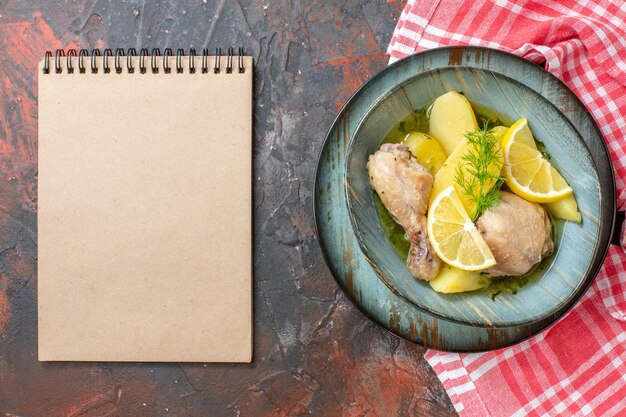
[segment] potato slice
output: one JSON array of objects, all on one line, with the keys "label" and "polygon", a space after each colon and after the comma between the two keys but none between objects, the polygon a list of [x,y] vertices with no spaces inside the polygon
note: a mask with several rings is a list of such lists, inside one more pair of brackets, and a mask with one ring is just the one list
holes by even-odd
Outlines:
[{"label": "potato slice", "polygon": [[[477,216],[477,212],[478,208],[474,199],[463,193],[461,188],[455,180],[459,167],[463,167],[466,180],[470,174],[466,171],[467,162],[463,159],[473,148],[473,146],[465,137],[454,151],[449,155],[444,164],[436,174],[431,193],[429,205],[430,205],[441,192],[450,186],[454,186],[470,218],[474,220]],[[503,156],[500,151],[500,158],[493,161],[489,166],[489,173],[497,177],[503,164]],[[497,181],[496,179],[488,179],[483,186],[483,192],[487,192],[493,188]]]},{"label": "potato slice", "polygon": [[579,224],[581,223],[582,219],[581,213],[579,212],[576,200],[573,194],[568,196],[561,200],[554,203],[545,203],[544,205],[546,208],[555,218],[573,221]]},{"label": "potato slice", "polygon": [[466,132],[476,130],[478,126],[474,112],[468,100],[462,95],[456,92],[452,91],[437,98],[431,107],[429,120],[430,132],[440,143],[446,155],[450,155],[456,147],[463,139]]},{"label": "potato slice", "polygon": [[431,136],[427,134],[419,132],[413,132],[406,135],[402,143],[403,144],[408,147],[411,152],[416,158],[421,165],[430,170],[431,174],[435,175],[444,163],[446,160],[446,156],[438,141]]},{"label": "potato slice", "polygon": [[438,275],[432,280],[430,282],[431,287],[436,291],[442,293],[456,293],[479,290],[487,287],[490,282],[489,278],[475,271],[467,271],[452,267],[448,265],[444,264]]}]

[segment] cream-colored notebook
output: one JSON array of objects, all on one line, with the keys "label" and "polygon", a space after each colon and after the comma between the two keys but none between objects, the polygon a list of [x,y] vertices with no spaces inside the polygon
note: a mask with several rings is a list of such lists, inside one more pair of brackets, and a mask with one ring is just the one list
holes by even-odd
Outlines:
[{"label": "cream-colored notebook", "polygon": [[179,52],[116,51],[47,54],[39,67],[38,298],[39,361],[135,361],[250,362],[252,355],[252,162],[252,57],[230,51],[222,56]]}]

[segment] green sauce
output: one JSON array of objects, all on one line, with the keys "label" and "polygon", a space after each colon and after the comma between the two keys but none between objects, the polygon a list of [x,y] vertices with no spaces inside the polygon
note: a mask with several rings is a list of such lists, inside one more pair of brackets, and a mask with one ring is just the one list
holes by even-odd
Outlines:
[{"label": "green sauce", "polygon": [[502,117],[489,109],[479,106],[472,104],[477,121],[479,127],[483,127],[486,122],[490,127],[499,126],[504,126],[509,127],[516,121],[511,121],[507,119]]},{"label": "green sauce", "polygon": [[397,254],[405,263],[406,261],[410,244],[407,238],[404,230],[393,218],[384,206],[378,195],[374,192],[374,200],[376,209],[383,231]]},{"label": "green sauce", "polygon": [[395,126],[390,130],[383,140],[383,143],[398,143],[402,141],[409,132],[419,132],[428,133],[428,128],[429,126],[427,112],[429,105],[425,106],[416,110],[405,117]]},{"label": "green sauce", "polygon": [[[489,294],[494,301],[498,294],[504,293],[515,294],[523,287],[528,284],[537,281],[551,264],[554,254],[545,258],[530,271],[526,274],[518,277],[501,277],[492,279],[490,284],[487,288],[477,291]],[[375,207],[384,233],[400,259],[406,261],[410,244],[402,227],[391,216],[376,193],[374,194]],[[417,131],[419,132],[428,133],[428,123],[427,110],[430,104],[412,112],[404,118],[395,126],[390,131],[384,138],[382,143],[400,143],[408,133]],[[472,104],[479,126],[487,123],[491,126],[511,126],[512,122],[505,119],[490,110]],[[558,219],[552,219],[554,244],[558,248],[565,221]],[[545,152],[545,148],[541,142],[537,141],[539,149]],[[504,186],[502,190],[508,190]]]}]

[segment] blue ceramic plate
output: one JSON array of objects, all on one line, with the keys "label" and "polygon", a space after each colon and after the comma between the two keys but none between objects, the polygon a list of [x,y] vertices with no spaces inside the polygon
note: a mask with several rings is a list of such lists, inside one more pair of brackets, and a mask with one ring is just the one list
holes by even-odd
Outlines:
[{"label": "blue ceramic plate", "polygon": [[[362,250],[383,282],[393,291],[419,308],[439,317],[477,326],[506,327],[537,322],[570,304],[594,277],[594,258],[603,256],[608,241],[600,240],[601,195],[600,180],[590,151],[580,134],[559,109],[535,91],[508,77],[493,71],[462,66],[454,66],[419,72],[373,100],[372,105],[361,120],[355,133],[350,139],[346,161],[346,181],[348,209],[354,230]],[[473,292],[458,294],[441,294],[432,290],[429,284],[411,276],[402,260],[396,253],[384,233],[377,215],[366,166],[368,157],[377,150],[386,134],[404,118],[415,110],[431,103],[439,96],[449,91],[461,92],[472,104],[496,114],[502,119],[513,121],[525,116],[536,139],[543,142],[552,158],[552,162],[573,188],[583,217],[582,223],[565,222],[557,230],[555,256],[544,261],[534,281],[524,286],[515,294],[504,292],[493,300],[489,291]],[[393,67],[386,72],[394,73]]]},{"label": "blue ceramic plate", "polygon": [[[586,290],[599,270],[609,244],[615,216],[615,198],[613,172],[607,150],[597,127],[583,105],[564,84],[538,66],[513,55],[491,49],[472,47],[447,47],[428,51],[411,56],[392,65],[374,77],[346,103],[328,133],[321,151],[315,179],[314,206],[317,231],[324,256],[337,283],[364,314],[397,335],[427,347],[452,351],[484,351],[514,344],[543,330],[564,314]],[[563,230],[556,255],[538,281],[523,288],[518,294],[491,299],[488,294],[440,295],[406,273],[403,262],[393,250],[382,232],[372,201],[373,194],[366,181],[357,177],[364,172],[366,156],[377,148],[389,128],[410,111],[432,100],[441,93],[452,89],[462,91],[473,101],[511,120],[525,115],[537,137],[545,142],[558,167],[574,188],[583,213],[583,225],[567,224]],[[394,113],[391,120],[377,119],[381,126],[369,125],[384,113]],[[360,203],[348,199],[358,192]],[[523,107],[514,106],[508,100],[523,102]],[[497,91],[486,91],[487,86],[497,85]],[[509,98],[502,91],[513,92]],[[554,130],[555,125],[563,129],[558,132]]]}]

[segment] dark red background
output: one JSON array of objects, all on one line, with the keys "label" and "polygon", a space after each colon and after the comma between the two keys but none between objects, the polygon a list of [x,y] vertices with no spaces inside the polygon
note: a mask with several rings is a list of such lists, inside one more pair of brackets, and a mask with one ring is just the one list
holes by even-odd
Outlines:
[{"label": "dark red background", "polygon": [[[423,358],[423,349],[397,338],[365,318],[342,294],[324,263],[316,239],[312,215],[312,191],[315,162],[326,131],[341,105],[358,87],[388,63],[384,51],[403,5],[400,1],[303,2],[289,1],[133,1],[124,3],[103,1],[35,2],[0,0],[0,415],[13,416],[317,416],[445,416],[456,415],[438,380]],[[38,363],[37,358],[36,260],[37,252],[37,77],[35,66],[47,50],[63,47],[210,48],[242,45],[255,59],[255,247],[255,356],[251,365],[75,363]],[[85,140],[106,140],[108,126],[102,125],[103,137]]]}]

